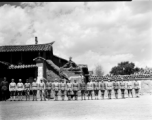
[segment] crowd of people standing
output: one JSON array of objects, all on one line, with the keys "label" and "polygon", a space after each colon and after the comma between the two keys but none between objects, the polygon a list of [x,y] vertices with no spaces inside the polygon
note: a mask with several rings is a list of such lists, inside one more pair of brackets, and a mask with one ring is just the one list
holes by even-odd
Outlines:
[{"label": "crowd of people standing", "polygon": [[[66,96],[68,99],[69,100],[78,100],[79,94],[80,92],[81,100],[91,99],[92,101],[93,99],[98,100],[99,98],[99,96],[101,96],[101,99],[105,99],[105,94],[106,90],[108,94],[108,99],[112,99],[112,91],[114,91],[114,96],[117,100],[118,99],[119,89],[121,92],[121,98],[125,99],[125,90],[127,90],[128,96],[134,97],[133,96],[133,89],[135,92],[135,96],[138,97],[139,97],[139,93],[140,87],[139,81],[135,80],[134,82],[129,80],[128,81],[124,81],[122,77],[121,81],[113,80],[109,78],[108,81],[101,80],[95,80],[89,79],[88,83],[85,83],[83,79],[82,82],[78,83],[77,80],[74,80],[74,82],[69,81],[65,81],[64,79],[57,80],[56,78],[54,81],[47,80],[46,83],[43,78],[42,80],[41,78],[40,83],[35,82],[37,81],[35,77],[32,83],[30,83],[28,78],[24,84],[20,78],[18,82],[19,83],[15,83],[13,78],[11,81],[11,83],[8,83],[6,79],[6,77],[4,77],[4,79],[1,83],[0,85],[2,94],[2,100],[4,100],[6,101],[7,90],[9,90],[10,94],[10,101],[22,101],[24,96],[26,97],[26,101],[29,100],[30,100],[30,94],[32,91],[32,99],[33,101],[37,101],[38,95],[39,95],[41,102],[43,99],[44,101],[49,100],[53,98],[57,102],[60,95],[62,97],[60,98],[64,101]],[[100,93],[102,94],[99,95],[99,92]],[[53,97],[52,95],[53,92]]]}]

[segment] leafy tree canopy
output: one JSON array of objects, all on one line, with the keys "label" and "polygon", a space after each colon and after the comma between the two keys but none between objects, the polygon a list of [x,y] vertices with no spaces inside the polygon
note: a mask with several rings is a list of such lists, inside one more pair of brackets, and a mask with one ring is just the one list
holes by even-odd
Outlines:
[{"label": "leafy tree canopy", "polygon": [[115,75],[127,75],[134,74],[136,72],[140,71],[140,68],[136,67],[135,68],[135,64],[131,62],[126,61],[124,62],[118,63],[118,65],[113,67],[110,72],[110,74]]}]

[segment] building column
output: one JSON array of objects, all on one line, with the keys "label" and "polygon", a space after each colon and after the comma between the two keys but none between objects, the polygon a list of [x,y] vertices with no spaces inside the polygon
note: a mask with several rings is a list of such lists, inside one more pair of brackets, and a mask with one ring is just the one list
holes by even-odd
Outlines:
[{"label": "building column", "polygon": [[38,71],[37,78],[37,83],[40,83],[40,79],[44,78],[43,77],[43,62],[36,62],[36,64],[38,68],[37,71],[38,69],[37,73]]}]

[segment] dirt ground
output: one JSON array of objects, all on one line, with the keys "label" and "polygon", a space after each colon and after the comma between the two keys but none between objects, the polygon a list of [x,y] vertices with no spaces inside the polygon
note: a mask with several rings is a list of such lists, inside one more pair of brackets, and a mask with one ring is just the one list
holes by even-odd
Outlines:
[{"label": "dirt ground", "polygon": [[54,100],[46,101],[4,101],[0,102],[0,120],[52,120],[152,120],[152,95],[143,95],[139,97],[141,98],[132,98],[120,99],[122,98],[109,100],[107,98],[104,100],[90,100],[82,101],[81,102],[80,97],[78,101],[52,101]]}]

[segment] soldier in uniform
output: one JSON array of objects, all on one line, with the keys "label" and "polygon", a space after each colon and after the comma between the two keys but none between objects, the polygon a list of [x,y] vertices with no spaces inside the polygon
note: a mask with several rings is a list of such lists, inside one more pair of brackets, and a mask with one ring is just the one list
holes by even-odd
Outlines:
[{"label": "soldier in uniform", "polygon": [[104,99],[105,89],[106,91],[106,85],[104,81],[102,80],[99,84],[101,92],[102,99]]},{"label": "soldier in uniform", "polygon": [[0,86],[1,86],[2,97],[3,98],[1,99],[6,101],[7,97],[8,85],[8,83],[5,76],[3,81],[2,81]]},{"label": "soldier in uniform", "polygon": [[106,85],[108,93],[108,98],[111,99],[111,94],[113,87],[113,85],[110,79],[109,79],[107,83],[107,87]]},{"label": "soldier in uniform", "polygon": [[37,93],[38,87],[38,83],[36,83],[36,78],[34,78],[34,81],[32,83],[32,87],[33,97],[33,101],[36,100],[37,102]]},{"label": "soldier in uniform", "polygon": [[77,82],[77,80],[74,80],[73,87],[73,89],[75,100],[78,100],[78,97],[79,85]]},{"label": "soldier in uniform", "polygon": [[138,81],[137,80],[136,78],[134,84],[135,93],[136,97],[139,97],[139,93],[140,85]]},{"label": "soldier in uniform", "polygon": [[100,87],[99,85],[99,81],[97,79],[94,83],[94,89],[95,99],[98,99],[98,95]]},{"label": "soldier in uniform", "polygon": [[19,83],[18,81],[17,85],[18,97],[18,101],[22,101],[23,97],[23,94],[24,86],[21,79],[19,79]]},{"label": "soldier in uniform", "polygon": [[50,99],[51,97],[52,85],[52,84],[49,79],[46,84],[46,88],[47,98]]},{"label": "soldier in uniform", "polygon": [[130,82],[128,78],[127,84],[128,96],[129,98],[131,94],[132,98],[133,98],[133,93],[132,92],[133,88],[133,84],[131,80]]},{"label": "soldier in uniform", "polygon": [[43,97],[45,102],[46,101],[45,90],[45,84],[43,80],[44,79],[41,79],[39,85],[39,89],[41,101],[42,101],[42,99]]},{"label": "soldier in uniform", "polygon": [[123,77],[121,83],[120,81],[120,86],[121,94],[122,98],[125,98],[124,91],[125,93],[125,82],[123,81]]},{"label": "soldier in uniform", "polygon": [[66,87],[66,83],[65,83],[63,78],[61,84],[60,82],[60,87],[59,88],[61,92],[62,102],[65,98]]},{"label": "soldier in uniform", "polygon": [[87,82],[87,87],[88,97],[88,101],[90,96],[91,96],[92,101],[93,99],[93,95],[92,95],[94,84],[93,86],[93,82],[90,82],[90,79],[88,83]]},{"label": "soldier in uniform", "polygon": [[116,99],[118,99],[118,93],[119,87],[119,83],[120,82],[116,81],[116,78],[113,84],[115,96]]},{"label": "soldier in uniform", "polygon": [[57,79],[56,79],[53,85],[53,88],[55,96],[55,101],[59,100],[58,99],[59,87],[59,83]]},{"label": "soldier in uniform", "polygon": [[73,91],[73,86],[71,82],[72,81],[67,81],[67,94],[68,100],[71,100],[71,96]]},{"label": "soldier in uniform", "polygon": [[[81,96],[81,100],[87,100],[85,98],[86,87],[86,85],[83,79],[81,84],[80,82],[80,84]],[[83,98],[84,98],[85,99],[83,99]]]},{"label": "soldier in uniform", "polygon": [[31,84],[30,84],[28,79],[27,79],[25,84],[24,85],[25,90],[26,102],[28,98],[30,101],[30,94]]},{"label": "soldier in uniform", "polygon": [[10,101],[14,101],[13,100],[15,101],[15,97],[16,89],[16,82],[15,84],[14,79],[12,79],[11,83],[9,85],[10,97]]}]

